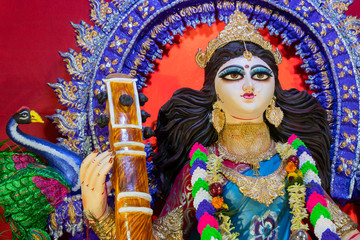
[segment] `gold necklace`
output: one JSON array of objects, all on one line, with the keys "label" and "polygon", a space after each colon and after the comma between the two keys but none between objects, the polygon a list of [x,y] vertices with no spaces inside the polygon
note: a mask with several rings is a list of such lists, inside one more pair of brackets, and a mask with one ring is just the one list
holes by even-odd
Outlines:
[{"label": "gold necklace", "polygon": [[276,171],[271,174],[267,176],[259,177],[255,177],[245,176],[241,174],[235,170],[222,165],[219,170],[227,179],[235,183],[238,187],[241,192],[246,196],[254,200],[265,204],[268,208],[275,198],[285,195],[283,190],[285,186],[285,182],[284,180],[286,175],[285,166],[285,162],[283,159],[280,166]]},{"label": "gold necklace", "polygon": [[221,156],[226,159],[230,160],[236,163],[245,163],[251,165],[254,175],[257,176],[259,175],[260,162],[264,160],[270,159],[276,152],[275,146],[276,146],[275,142],[271,140],[269,130],[267,126],[264,122],[259,123],[249,123],[231,124],[227,124],[224,129],[219,136],[218,143],[218,150]]},{"label": "gold necklace", "polygon": [[221,156],[225,159],[231,160],[233,162],[237,164],[241,163],[245,163],[250,165],[253,171],[253,175],[256,176],[260,175],[259,170],[260,166],[260,162],[264,160],[268,160],[277,153],[275,148],[276,144],[273,140],[271,143],[269,147],[265,152],[258,154],[251,155],[247,155],[233,154],[228,152],[225,147],[218,143],[218,151]]}]

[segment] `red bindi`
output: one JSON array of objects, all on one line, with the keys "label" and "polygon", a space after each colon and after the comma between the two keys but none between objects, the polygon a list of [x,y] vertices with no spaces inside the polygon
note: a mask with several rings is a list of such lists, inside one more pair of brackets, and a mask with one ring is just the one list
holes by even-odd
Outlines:
[{"label": "red bindi", "polygon": [[249,68],[249,65],[245,65],[245,68]]}]

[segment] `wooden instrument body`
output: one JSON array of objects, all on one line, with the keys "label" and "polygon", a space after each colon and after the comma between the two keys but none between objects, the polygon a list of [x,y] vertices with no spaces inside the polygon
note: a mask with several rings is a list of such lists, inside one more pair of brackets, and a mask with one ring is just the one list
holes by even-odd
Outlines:
[{"label": "wooden instrument body", "polygon": [[[150,206],[151,197],[149,193],[148,181],[144,148],[142,133],[142,129],[139,100],[135,82],[135,79],[120,77],[122,78],[107,78],[105,81],[107,87],[108,101],[107,106],[110,118],[109,125],[109,138],[112,149],[116,154],[113,169],[113,185],[116,197],[115,206],[116,239],[152,239],[152,210]],[[119,97],[125,94],[133,98],[133,103],[129,106],[120,105]]]}]

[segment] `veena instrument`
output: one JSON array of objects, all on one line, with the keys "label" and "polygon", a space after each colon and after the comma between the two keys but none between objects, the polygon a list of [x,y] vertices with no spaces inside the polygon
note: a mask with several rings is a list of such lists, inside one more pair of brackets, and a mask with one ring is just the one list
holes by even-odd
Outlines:
[{"label": "veena instrument", "polygon": [[104,81],[106,85],[108,98],[107,106],[107,110],[109,114],[109,139],[112,150],[116,153],[113,169],[113,186],[115,190],[115,211],[116,239],[123,240],[143,240],[152,239],[152,215],[153,211],[150,207],[151,198],[149,191],[146,163],[146,154],[144,150],[145,145],[143,144],[142,127],[139,98],[136,86],[136,80],[124,74],[110,74]]}]

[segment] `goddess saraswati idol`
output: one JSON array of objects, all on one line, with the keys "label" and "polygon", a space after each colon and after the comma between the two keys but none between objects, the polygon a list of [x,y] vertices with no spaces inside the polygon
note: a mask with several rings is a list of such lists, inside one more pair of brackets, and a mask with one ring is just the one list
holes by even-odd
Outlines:
[{"label": "goddess saraswati idol", "polygon": [[[52,239],[59,239],[65,230],[74,238],[90,238],[130,240],[155,239],[223,240],[300,239],[330,239],[360,240],[360,234],[355,223],[334,203],[328,193],[340,200],[357,198],[360,188],[356,173],[359,151],[357,138],[358,110],[358,54],[359,44],[355,35],[357,21],[339,12],[346,3],[333,1],[214,1],[207,0],[109,1],[92,0],[91,18],[95,23],[74,25],[78,32],[77,42],[82,49],[82,54],[66,53],[69,73],[75,78],[67,84],[62,80],[52,86],[70,111],[59,111],[54,118],[69,138],[61,144],[70,144],[71,149],[83,153],[85,159],[71,151],[25,134],[18,129],[18,125],[42,121],[36,113],[27,108],[22,108],[8,121],[7,134],[17,143],[43,156],[49,164],[44,164],[33,155],[25,153],[0,152],[1,161],[0,203],[17,239],[50,239],[46,229],[48,223]],[[204,84],[200,90],[181,88],[160,108],[155,129],[157,150],[144,144],[142,137],[147,135],[141,118],[142,94],[137,92],[145,83],[148,72],[152,70],[154,60],[161,57],[161,46],[171,42],[172,36],[183,32],[185,26],[216,22],[215,17],[227,24],[215,39],[211,40],[204,51],[198,50],[194,60],[204,71]],[[310,89],[318,87],[315,95],[295,89],[283,90],[279,80],[279,65],[282,61],[281,53],[260,35],[255,26],[268,27],[270,34],[281,34],[284,44],[294,45],[309,75]],[[157,186],[149,186],[146,165],[153,165],[151,176]],[[108,206],[108,194],[114,189],[115,207]],[[160,198],[152,209],[150,191]],[[93,231],[85,231],[84,214]],[[106,180],[112,168],[111,182]],[[63,118],[71,122],[66,127]],[[126,72],[130,75],[119,74],[114,72]],[[328,121],[333,121],[331,130]],[[153,209],[157,217],[154,222]]]},{"label": "goddess saraswati idol", "polygon": [[115,207],[115,220],[105,204],[99,211],[98,225],[92,224],[97,233],[105,238],[114,238],[114,220],[116,227],[116,239],[218,239],[308,239],[309,223],[313,225],[315,236],[320,239],[343,239],[358,234],[357,225],[333,203],[326,193],[329,186],[328,171],[330,164],[329,159],[330,133],[326,113],[317,100],[307,93],[295,89],[283,90],[278,79],[278,65],[282,60],[279,51],[272,48],[248,21],[246,15],[237,10],[231,16],[228,24],[208,46],[204,52],[199,51],[196,55],[196,61],[201,68],[205,68],[205,80],[203,88],[199,91],[186,88],[175,92],[172,98],[160,109],[156,132],[159,153],[153,158],[158,168],[161,182],[160,192],[168,198],[159,217],[151,226],[151,212],[145,170],[140,120],[136,117],[136,92],[130,89],[132,79],[105,79],[109,96],[108,110],[110,114],[110,142],[116,154],[113,172],[116,202]]}]

